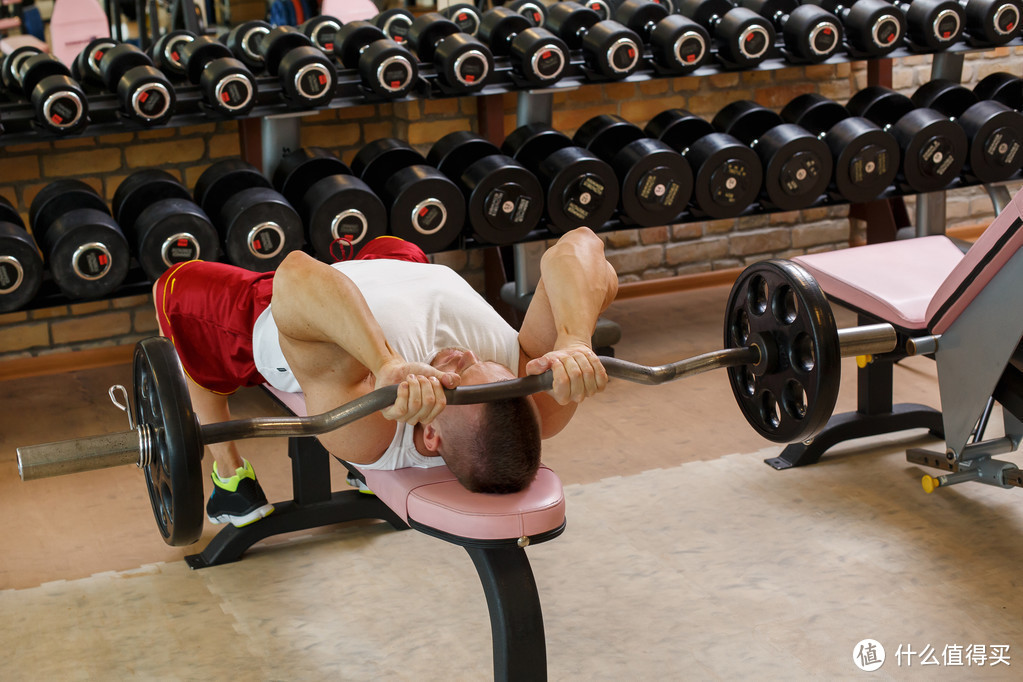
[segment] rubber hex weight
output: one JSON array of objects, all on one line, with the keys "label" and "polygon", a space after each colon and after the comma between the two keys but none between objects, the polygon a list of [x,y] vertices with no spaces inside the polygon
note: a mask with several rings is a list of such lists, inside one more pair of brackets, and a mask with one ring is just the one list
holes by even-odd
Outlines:
[{"label": "rubber hex weight", "polygon": [[264,272],[276,269],[287,254],[303,245],[304,235],[301,220],[294,208],[282,195],[271,187],[269,182],[255,167],[240,159],[225,159],[210,166],[199,177],[193,191],[195,201],[211,219],[219,234],[225,254],[230,262],[253,271]]},{"label": "rubber hex weight", "polygon": [[742,214],[755,200],[760,190],[763,179],[762,165],[755,152],[731,135],[715,131],[710,123],[682,109],[672,109],[660,113],[648,122],[644,130],[647,135],[660,140],[684,156],[693,172],[693,214],[715,218],[732,218]]},{"label": "rubber hex weight", "polygon": [[340,252],[334,245],[338,239],[357,250],[376,237],[387,234],[387,212],[382,202],[364,182],[350,173],[349,167],[325,148],[311,147],[296,150],[283,157],[273,175],[274,185],[299,212],[307,229],[307,237],[318,258],[327,262],[339,260]]},{"label": "rubber hex weight", "polygon": [[422,62],[433,62],[440,85],[456,92],[474,92],[484,88],[493,71],[493,57],[490,51],[480,40],[459,30],[458,26],[438,13],[434,12],[421,15],[414,21],[408,35],[409,40]]},{"label": "rubber hex weight", "polygon": [[110,214],[105,202],[89,185],[77,180],[59,180],[44,187],[33,200],[30,206],[30,221],[34,235],[38,236],[51,274],[56,284],[65,295],[73,299],[96,298],[109,295],[123,282],[129,267],[129,247],[124,235]]},{"label": "rubber hex weight", "polygon": [[619,207],[624,219],[640,226],[667,225],[677,221],[685,211],[692,194],[693,176],[688,163],[680,154],[662,142],[648,137],[636,126],[617,116],[600,115],[586,121],[577,131],[573,139],[574,143],[589,150],[610,164],[619,180]]},{"label": "rubber hex weight", "polygon": [[618,201],[618,180],[609,164],[590,152],[572,143],[571,139],[547,125],[534,123],[521,126],[508,135],[501,147],[502,152],[518,161],[535,174],[545,189],[545,214],[549,229],[556,234],[561,234],[581,226],[598,228],[614,216]]},{"label": "rubber hex weight", "polygon": [[615,19],[636,33],[650,47],[654,68],[665,74],[683,75],[696,69],[704,63],[709,53],[710,43],[709,34],[701,25],[679,14],[669,14],[670,10],[666,5],[648,0],[627,0],[615,9]]},{"label": "rubber hex weight", "polygon": [[830,152],[833,164],[833,172],[830,192],[851,203],[861,203],[877,199],[892,183],[898,171],[900,152],[895,138],[876,124],[864,118],[854,117],[840,104],[815,93],[810,93],[796,97],[787,104],[780,113],[782,119],[808,130],[824,142]]},{"label": "rubber hex weight", "polygon": [[727,0],[680,0],[678,8],[679,13],[695,21],[706,28],[718,47],[718,58],[727,68],[747,68],[755,66],[768,57],[775,41],[775,31],[771,24],[765,19],[751,10],[740,7],[735,7]]},{"label": "rubber hex weight", "polygon": [[113,214],[128,239],[129,245],[149,279],[153,282],[168,268],[179,262],[200,259],[213,261],[219,257],[219,236],[204,211],[192,201],[190,193],[175,177],[165,171],[157,169],[143,169],[128,176],[116,189],[112,202]]},{"label": "rubber hex weight", "polygon": [[545,86],[560,79],[569,61],[568,47],[563,41],[545,28],[535,27],[522,15],[514,12],[505,7],[496,7],[483,14],[478,36],[488,44],[495,56],[510,56],[514,75],[529,85]]},{"label": "rubber hex weight", "polygon": [[814,135],[797,125],[785,122],[778,114],[749,100],[738,100],[727,105],[714,117],[712,124],[717,130],[730,134],[750,146],[757,154],[763,166],[764,184],[760,194],[762,203],[783,210],[794,210],[811,206],[824,193],[830,183],[832,172],[832,158],[826,145]]},{"label": "rubber hex weight", "polygon": [[549,7],[546,25],[551,31],[560,36],[571,49],[579,49],[583,51],[586,67],[597,78],[618,80],[628,77],[637,70],[641,62],[642,51],[640,36],[616,21],[606,20],[602,21],[596,12],[574,2],[559,2]]},{"label": "rubber hex weight", "polygon": [[346,68],[358,69],[363,84],[369,91],[385,97],[404,97],[414,87],[418,77],[417,61],[405,47],[388,38],[380,27],[364,21],[354,21],[346,24],[335,34],[334,52]]},{"label": "rubber hex weight", "polygon": [[465,219],[465,201],[459,188],[435,167],[428,165],[422,156],[405,142],[394,138],[382,138],[365,145],[355,156],[351,165],[352,172],[360,178],[383,200],[389,211],[389,233],[417,244],[426,252],[441,251],[451,246],[461,233]]},{"label": "rubber hex weight", "polygon": [[917,192],[935,191],[947,187],[961,172],[967,156],[968,142],[962,128],[937,111],[927,108],[916,108],[909,98],[886,88],[871,86],[856,93],[845,106],[851,114],[864,117],[892,133],[900,147],[901,162],[898,178],[911,190]]},{"label": "rubber hex weight", "polygon": [[782,33],[783,45],[782,51],[788,61],[796,63],[820,63],[831,57],[842,47],[844,33],[841,22],[834,15],[822,8],[814,5],[801,5],[795,0],[740,0],[739,5],[755,12],[772,22],[773,26]]},{"label": "rubber hex weight", "polygon": [[124,43],[106,50],[100,61],[100,73],[106,89],[117,94],[122,114],[132,120],[147,126],[159,125],[167,122],[173,113],[176,97],[174,89],[167,77],[154,66],[150,57],[133,45]]},{"label": "rubber hex weight", "polygon": [[505,155],[492,143],[468,131],[457,131],[444,136],[434,144],[427,156],[427,162],[436,167],[458,185],[465,199],[469,227],[478,242],[500,245],[508,245],[524,240],[537,226],[543,214],[543,189],[535,175],[515,160]]},{"label": "rubber hex weight", "polygon": [[321,50],[313,45],[310,38],[295,27],[281,26],[272,30],[260,40],[258,46],[264,57],[267,72],[279,80],[284,98],[288,101],[302,107],[315,107],[324,105],[333,98],[338,75],[333,61]]},{"label": "rubber hex weight", "polygon": [[1023,156],[1020,152],[1023,144],[1023,114],[999,102],[988,100],[980,100],[974,92],[957,83],[942,79],[935,79],[917,89],[911,99],[916,106],[931,108],[955,120],[963,129],[969,142],[969,149],[963,169],[963,173],[985,183],[1004,181],[1016,174],[1023,166]]},{"label": "rubber hex weight", "polygon": [[6,199],[0,197],[0,312],[8,312],[19,309],[31,301],[37,294],[43,278],[43,263],[36,243],[32,236],[26,231],[20,215]]}]

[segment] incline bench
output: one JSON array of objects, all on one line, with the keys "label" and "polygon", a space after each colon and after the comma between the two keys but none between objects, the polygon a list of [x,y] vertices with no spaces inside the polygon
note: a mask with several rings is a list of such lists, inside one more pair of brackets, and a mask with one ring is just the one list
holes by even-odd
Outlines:
[{"label": "incline bench", "polygon": [[[274,513],[258,522],[238,529],[230,525],[220,531],[202,552],[185,558],[190,567],[199,568],[236,561],[253,544],[272,535],[361,519],[381,519],[400,530],[412,528],[466,548],[477,570],[487,598],[492,630],[494,673],[495,680],[546,680],[546,650],[541,607],[535,582],[524,547],[559,536],[565,528],[565,501],[561,481],[551,469],[541,466],[533,483],[523,492],[507,495],[474,494],[463,488],[445,465],[428,469],[410,468],[393,471],[360,470],[354,465],[341,461],[353,476],[365,483],[372,495],[353,490],[331,492],[330,455],[314,437],[291,437],[288,448],[292,464],[294,500],[275,503]],[[304,397],[264,387],[279,404],[299,416],[306,416]]]}]

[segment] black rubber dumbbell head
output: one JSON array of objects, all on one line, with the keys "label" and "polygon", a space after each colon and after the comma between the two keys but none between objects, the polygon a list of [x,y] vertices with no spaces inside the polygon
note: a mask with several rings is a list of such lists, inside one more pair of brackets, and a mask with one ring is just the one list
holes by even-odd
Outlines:
[{"label": "black rubber dumbbell head", "polygon": [[166,77],[154,67],[150,57],[133,45],[125,43],[107,50],[100,62],[101,75],[107,89],[118,94],[122,112],[131,119],[147,125],[156,125],[166,122],[172,114],[176,98],[175,91]]},{"label": "black rubber dumbbell head", "polygon": [[180,49],[181,61],[190,82],[199,85],[205,104],[220,113],[232,116],[242,116],[248,113],[255,104],[256,85],[253,75],[241,61],[233,57],[227,47],[210,36],[200,36],[183,44]]},{"label": "black rubber dumbbell head", "polygon": [[35,240],[26,230],[19,214],[7,200],[0,196],[0,314],[19,309],[29,303],[37,294],[43,278],[44,267]]},{"label": "black rubber dumbbell head", "polygon": [[441,10],[441,14],[455,23],[463,33],[471,35],[477,35],[481,20],[480,14],[474,5],[466,3],[457,3],[448,6]]},{"label": "black rubber dumbbell head", "polygon": [[427,13],[416,18],[409,32],[409,40],[416,50],[421,61],[434,63],[439,81],[450,89],[461,92],[471,92],[480,90],[485,86],[493,71],[493,58],[489,49],[475,37],[460,32],[455,24],[438,13]]},{"label": "black rubber dumbbell head", "polygon": [[274,189],[260,186],[242,189],[227,199],[220,211],[220,220],[214,222],[220,234],[228,260],[238,266],[257,272],[268,272],[276,269],[287,255],[304,244],[304,231],[300,216],[286,199]]},{"label": "black rubber dumbbell head", "polygon": [[414,15],[406,9],[395,9],[384,10],[373,18],[373,23],[382,29],[387,36],[399,44],[403,44],[408,42],[408,34],[415,19]]},{"label": "black rubber dumbbell head", "polygon": [[387,97],[403,97],[414,87],[418,76],[418,64],[407,49],[387,37],[379,27],[365,21],[354,21],[346,24],[335,34],[334,51],[345,67],[358,69],[364,86],[374,93]]},{"label": "black rubber dumbbell head", "polygon": [[224,40],[231,53],[255,74],[265,69],[265,61],[262,46],[262,41],[272,29],[270,23],[260,20],[254,20],[241,23],[230,30]]},{"label": "black rubber dumbbell head", "polygon": [[12,72],[15,83],[32,103],[38,125],[51,132],[59,134],[68,134],[80,131],[88,122],[88,100],[79,84],[71,78],[69,69],[53,56],[45,53],[34,53],[17,62]]},{"label": "black rubber dumbbell head", "polygon": [[19,74],[22,62],[29,58],[42,53],[40,49],[30,45],[15,48],[4,56],[0,72],[3,86],[5,90],[17,92],[22,90]]},{"label": "black rubber dumbbell head", "polygon": [[533,27],[525,17],[504,7],[497,7],[483,14],[478,36],[488,44],[495,55],[511,57],[515,75],[530,84],[543,85],[552,83],[560,79],[569,60],[568,46],[562,40],[546,29]]},{"label": "black rubber dumbbell head", "polygon": [[210,166],[199,176],[193,189],[193,197],[195,201],[214,222],[218,221],[223,206],[227,199],[243,189],[254,187],[272,188],[270,181],[255,167],[242,159],[230,158],[216,162]]},{"label": "black rubber dumbbell head", "polygon": [[332,174],[316,181],[308,189],[297,206],[307,227],[309,241],[318,257],[327,262],[343,259],[344,249],[351,248],[357,250],[373,239],[386,234],[388,223],[387,211],[383,203],[365,182],[355,176],[346,174]]},{"label": "black rubber dumbbell head", "polygon": [[334,53],[336,35],[342,26],[342,22],[337,18],[326,15],[320,15],[306,20],[298,28],[311,39],[312,43],[328,54]]},{"label": "black rubber dumbbell head", "polygon": [[102,84],[102,78],[100,72],[100,61],[107,50],[117,46],[119,42],[109,37],[101,37],[92,40],[76,57],[71,67],[72,77],[80,83],[87,83]]},{"label": "black rubber dumbbell head", "polygon": [[905,10],[906,26],[906,42],[917,51],[935,51],[944,49],[960,40],[965,26],[965,12],[962,6],[954,0],[915,0],[899,5]]},{"label": "black rubber dumbbell head", "polygon": [[980,100],[992,100],[1000,102],[1012,109],[1019,111],[1023,110],[1023,79],[1018,76],[1004,72],[996,72],[980,80],[974,88],[974,92]]},{"label": "black rubber dumbbell head", "polygon": [[814,5],[800,5],[794,0],[741,0],[738,5],[753,11],[772,22],[776,29],[781,31],[784,45],[782,49],[789,61],[799,63],[818,63],[826,60],[832,56],[843,46],[844,33],[841,22],[827,10]]},{"label": "black rubber dumbbell head", "polygon": [[536,228],[543,213],[543,189],[535,175],[518,162],[502,153],[494,144],[469,131],[457,131],[443,136],[432,146],[426,160],[455,182],[463,192],[468,219],[467,224],[476,240],[485,243],[500,245],[512,244],[524,239]]},{"label": "black rubber dumbbell head", "polygon": [[351,170],[335,155],[323,147],[304,147],[285,154],[281,159],[273,173],[273,187],[283,195],[293,206],[298,206],[305,192],[320,179],[337,174],[350,174]]},{"label": "black rubber dumbbell head", "polygon": [[184,78],[188,75],[182,57],[183,46],[196,38],[195,34],[184,30],[175,30],[161,36],[150,48],[154,64],[167,75],[174,78]]},{"label": "black rubber dumbbell head", "polygon": [[971,45],[979,47],[1003,45],[1010,41],[1019,34],[1021,17],[1023,13],[1023,4],[1018,0],[969,0],[964,3],[965,25],[965,32]]},{"label": "black rubber dumbbell head", "polygon": [[546,25],[547,16],[547,5],[540,0],[514,0],[511,2],[507,2],[504,6],[510,10],[523,16],[535,27],[542,27]]},{"label": "black rubber dumbbell head", "polygon": [[597,13],[574,2],[560,2],[550,7],[547,21],[548,28],[558,35],[573,49],[582,48],[587,68],[600,78],[613,79],[623,79],[635,72],[640,65],[642,56],[641,39],[635,32],[615,21],[607,20],[601,21]]},{"label": "black rubber dumbbell head", "polygon": [[640,36],[643,41],[649,44],[655,65],[669,73],[680,75],[691,72],[703,64],[709,53],[710,39],[706,29],[690,19],[677,14],[670,14],[666,5],[646,0],[627,0],[615,10],[615,19]]}]

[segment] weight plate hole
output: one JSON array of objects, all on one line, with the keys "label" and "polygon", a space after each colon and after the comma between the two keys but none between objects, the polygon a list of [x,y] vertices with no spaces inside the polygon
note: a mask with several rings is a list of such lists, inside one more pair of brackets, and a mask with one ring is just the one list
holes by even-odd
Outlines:
[{"label": "weight plate hole", "polygon": [[751,368],[747,366],[744,366],[741,371],[741,388],[748,397],[753,397],[756,390],[756,378]]},{"label": "weight plate hole", "polygon": [[762,421],[769,429],[776,429],[780,426],[781,420],[780,408],[777,400],[773,394],[769,391],[765,391],[762,395],[761,400],[761,415]]},{"label": "weight plate hole", "polygon": [[769,296],[769,291],[767,282],[763,277],[757,276],[751,282],[748,291],[748,301],[750,309],[755,315],[761,315],[766,312],[768,306]]},{"label": "weight plate hole", "polygon": [[739,310],[733,325],[732,332],[733,341],[736,347],[743,347],[747,345],[751,331],[750,322],[745,310]]},{"label": "weight plate hole", "polygon": [[790,380],[785,387],[783,395],[783,406],[786,413],[798,420],[805,418],[807,413],[807,396],[804,388],[798,381]]},{"label": "weight plate hole", "polygon": [[781,323],[785,325],[792,324],[797,318],[799,313],[798,300],[792,288],[786,284],[778,289],[773,300],[773,312],[776,319]]},{"label": "weight plate hole", "polygon": [[804,332],[800,332],[795,338],[790,348],[790,355],[789,359],[792,366],[804,372],[811,372],[815,369],[816,362],[814,345],[810,336]]}]

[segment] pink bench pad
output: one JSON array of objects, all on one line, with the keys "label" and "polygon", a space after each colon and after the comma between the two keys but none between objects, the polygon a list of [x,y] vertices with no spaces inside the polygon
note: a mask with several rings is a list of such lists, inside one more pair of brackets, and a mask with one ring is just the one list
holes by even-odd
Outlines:
[{"label": "pink bench pad", "polygon": [[[526,490],[514,494],[494,495],[468,492],[445,465],[431,468],[408,468],[390,471],[362,470],[368,486],[387,506],[404,519],[459,537],[483,540],[514,539],[546,533],[560,528],[565,523],[565,501],[562,483],[551,469],[541,466],[535,479]],[[286,393],[265,385],[268,391],[299,416],[306,416],[305,402],[302,394]]]}]

